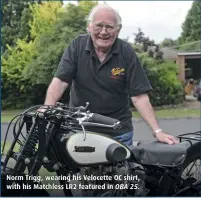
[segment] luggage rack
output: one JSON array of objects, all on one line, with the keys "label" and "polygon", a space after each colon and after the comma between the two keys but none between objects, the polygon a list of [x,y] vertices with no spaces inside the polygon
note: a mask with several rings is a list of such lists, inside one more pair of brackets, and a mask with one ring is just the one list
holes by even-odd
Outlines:
[{"label": "luggage rack", "polygon": [[197,131],[197,132],[188,133],[177,135],[177,137],[178,137],[180,142],[185,140],[198,141],[200,142],[201,140],[201,131]]}]

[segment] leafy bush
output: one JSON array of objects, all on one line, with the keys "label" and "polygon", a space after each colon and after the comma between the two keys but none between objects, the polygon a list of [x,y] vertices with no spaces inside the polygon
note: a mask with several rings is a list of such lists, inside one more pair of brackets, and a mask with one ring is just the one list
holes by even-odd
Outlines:
[{"label": "leafy bush", "polygon": [[179,80],[178,77],[178,71],[177,67],[175,63],[171,61],[167,61],[160,63],[147,55],[147,53],[144,53],[138,56],[147,74],[149,80],[153,88],[153,90],[150,94],[150,99],[153,105],[154,106],[171,105],[175,105],[183,102],[184,100],[184,92],[182,84]]},{"label": "leafy bush", "polygon": [[28,44],[25,38],[25,40],[19,40],[17,41],[17,45],[13,47],[8,46],[8,48],[7,52],[3,55],[2,60],[2,108],[16,108],[29,105],[31,103],[32,97],[32,87],[29,82],[28,78],[24,77],[23,73],[25,69],[28,65],[34,56],[35,54],[34,48],[34,44],[31,40]]},{"label": "leafy bush", "polygon": [[27,42],[26,37],[24,40],[18,39],[17,45],[13,47],[8,47],[8,51],[2,56],[2,94],[3,92],[2,101],[2,108],[23,108],[34,104],[43,103],[48,85],[58,65],[64,50],[74,37],[81,33],[85,33],[86,27],[85,15],[82,8],[71,4],[68,5],[66,9],[62,8],[60,3],[48,2],[40,5],[36,4],[30,6],[33,16],[33,20],[30,24],[30,30],[32,38],[32,41]]},{"label": "leafy bush", "polygon": [[61,14],[60,19],[55,26],[50,29],[42,34],[36,41],[36,45],[35,47],[37,51],[37,55],[32,61],[27,68],[24,76],[29,79],[32,84],[33,85],[37,84],[41,84],[48,85],[53,77],[54,74],[57,68],[65,48],[69,45],[72,40],[78,35],[85,32],[86,28],[85,15],[80,8],[73,5],[68,5],[66,13]]}]

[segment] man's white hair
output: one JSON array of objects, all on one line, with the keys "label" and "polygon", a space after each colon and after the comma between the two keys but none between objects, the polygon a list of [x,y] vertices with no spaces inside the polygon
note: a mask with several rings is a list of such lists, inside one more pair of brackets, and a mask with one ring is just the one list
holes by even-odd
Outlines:
[{"label": "man's white hair", "polygon": [[90,24],[94,19],[95,14],[100,10],[103,9],[107,9],[113,11],[116,15],[117,25],[121,26],[122,24],[122,20],[118,12],[110,6],[106,4],[99,4],[94,7],[92,9],[89,14],[87,18],[88,23]]}]

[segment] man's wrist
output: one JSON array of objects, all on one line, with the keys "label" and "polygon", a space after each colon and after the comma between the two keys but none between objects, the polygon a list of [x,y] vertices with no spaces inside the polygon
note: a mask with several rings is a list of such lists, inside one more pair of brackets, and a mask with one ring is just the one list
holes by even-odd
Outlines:
[{"label": "man's wrist", "polygon": [[155,138],[157,134],[162,132],[164,131],[160,128],[157,129],[153,131],[153,135]]}]

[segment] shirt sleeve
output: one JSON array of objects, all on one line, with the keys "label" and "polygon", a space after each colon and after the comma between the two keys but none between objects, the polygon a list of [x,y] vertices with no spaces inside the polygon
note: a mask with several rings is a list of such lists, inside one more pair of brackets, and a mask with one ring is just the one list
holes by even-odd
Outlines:
[{"label": "shirt sleeve", "polygon": [[70,45],[65,50],[59,64],[55,74],[54,76],[67,83],[70,85],[71,85],[72,81],[74,78],[76,73],[77,65],[77,57],[76,44],[75,40],[73,41],[72,41]]},{"label": "shirt sleeve", "polygon": [[130,97],[137,96],[141,94],[146,93],[152,90],[152,87],[148,79],[145,71],[140,62],[138,57],[137,56],[135,52],[133,52],[133,55],[131,61],[127,70],[127,86]]}]

